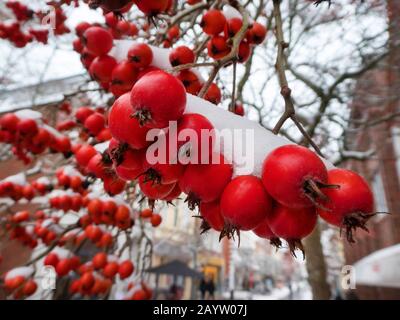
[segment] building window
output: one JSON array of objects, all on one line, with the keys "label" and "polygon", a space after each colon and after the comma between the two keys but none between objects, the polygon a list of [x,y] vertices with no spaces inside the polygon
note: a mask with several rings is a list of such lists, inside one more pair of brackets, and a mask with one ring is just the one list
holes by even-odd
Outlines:
[{"label": "building window", "polygon": [[[375,201],[376,211],[381,212],[388,212],[388,207],[387,205],[383,182],[381,174],[378,171],[374,176],[372,182],[372,190],[374,195]],[[377,219],[379,219],[385,215],[377,215]]]}]

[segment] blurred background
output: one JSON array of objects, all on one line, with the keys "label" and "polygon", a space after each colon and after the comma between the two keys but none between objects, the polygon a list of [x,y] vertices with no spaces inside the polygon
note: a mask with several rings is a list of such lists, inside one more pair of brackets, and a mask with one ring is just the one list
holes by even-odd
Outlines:
[{"label": "blurred background", "polygon": [[[158,298],[284,299],[400,299],[400,291],[400,27],[400,0],[336,1],[329,7],[325,2],[315,8],[312,1],[293,0],[283,4],[284,27],[289,47],[287,54],[289,82],[300,121],[328,159],[338,166],[355,170],[368,180],[373,189],[378,214],[369,221],[369,232],[360,229],[355,236],[356,244],[348,244],[340,235],[340,231],[320,221],[315,231],[304,241],[307,257],[305,261],[299,251],[297,259],[285,247],[277,250],[264,240],[250,233],[242,233],[240,242],[224,239],[219,242],[219,235],[212,231],[199,236],[199,221],[181,200],[174,206],[157,208],[164,219],[162,225],[153,231],[151,247],[134,246],[132,251],[152,254],[146,275]],[[73,35],[67,34],[60,37],[50,37],[48,45],[33,43],[22,49],[17,49],[0,38],[0,114],[26,108],[41,111],[52,125],[63,119],[62,105],[66,100],[73,105],[99,105],[107,103],[109,96],[101,92],[90,92],[95,87],[82,68],[79,57],[70,46]],[[270,30],[266,42],[256,49],[247,63],[238,68],[238,100],[242,102],[247,117],[270,129],[282,113],[283,107],[275,74],[276,44],[270,19],[271,1],[248,1],[248,7]],[[5,238],[0,234],[1,273],[28,260],[32,252],[27,248]],[[13,158],[9,146],[0,144],[0,180],[22,171],[29,172],[29,180],[40,176],[35,169],[35,162],[28,168]],[[66,8],[68,28],[72,29],[81,21],[102,21],[102,14],[83,6],[78,9]],[[281,133],[289,139],[298,143],[307,144],[292,123],[286,123]],[[34,210],[34,204],[14,203],[0,198],[2,207],[15,212],[22,209]],[[231,88],[231,70],[226,69],[218,76],[223,88]],[[182,43],[191,43],[201,32],[194,30],[181,39]],[[0,5],[0,20],[6,21],[10,14],[2,1]],[[47,165],[57,167],[59,159],[48,156]],[[45,2],[39,1],[33,5],[41,8],[46,6]],[[227,108],[229,102],[227,98],[219,107]]]}]

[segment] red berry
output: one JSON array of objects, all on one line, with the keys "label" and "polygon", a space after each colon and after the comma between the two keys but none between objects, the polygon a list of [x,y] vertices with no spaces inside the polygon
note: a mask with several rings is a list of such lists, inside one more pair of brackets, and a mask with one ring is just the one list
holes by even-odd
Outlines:
[{"label": "red berry", "polygon": [[37,283],[33,280],[28,280],[24,285],[22,289],[23,294],[26,296],[30,296],[36,292],[37,288]]},{"label": "red berry", "polygon": [[57,254],[53,253],[49,253],[44,260],[44,265],[48,265],[51,266],[56,267],[59,261]]},{"label": "red berry", "polygon": [[80,279],[80,283],[83,290],[88,290],[93,287],[94,283],[95,283],[95,279],[92,272],[88,271],[89,272],[85,272]]},{"label": "red berry", "polygon": [[17,127],[18,132],[22,135],[26,135],[33,136],[38,133],[39,129],[37,124],[35,120],[31,119],[23,119],[18,122]]},{"label": "red berry", "polygon": [[114,12],[110,12],[106,14],[105,15],[105,21],[108,26],[112,28],[114,28],[117,24],[119,20],[117,15],[114,14]]},{"label": "red berry", "polygon": [[84,48],[84,45],[83,45],[81,40],[78,38],[73,41],[73,47],[74,51],[79,52],[77,53],[82,53]]},{"label": "red berry", "polygon": [[168,202],[172,202],[170,201],[174,200],[179,197],[182,192],[180,188],[178,183],[177,182],[175,186],[169,194],[161,199]]},{"label": "red berry", "polygon": [[138,69],[134,65],[134,64],[126,60],[119,63],[114,69],[112,73],[111,80],[111,86],[110,90],[116,95],[119,96],[131,90],[133,86],[137,79],[138,73]]},{"label": "red berry", "polygon": [[127,55],[128,61],[132,63],[136,68],[144,68],[150,65],[153,59],[153,53],[151,49],[147,44],[143,43],[134,43],[130,48]]},{"label": "red berry", "polygon": [[305,147],[294,145],[286,145],[276,149],[269,154],[263,163],[262,174],[262,181],[268,193],[276,200],[283,205],[292,208],[300,208],[313,206],[313,199],[319,197],[319,192],[316,187],[325,185],[327,178],[327,171],[323,162],[315,153]]},{"label": "red berry", "polygon": [[99,252],[93,257],[92,262],[94,268],[97,269],[101,269],[105,267],[107,263],[107,256],[105,252]]},{"label": "red berry", "polygon": [[148,209],[143,209],[140,213],[140,217],[146,219],[146,218],[150,218],[153,214],[153,211],[151,209],[147,208]]},{"label": "red berry", "polygon": [[217,231],[222,231],[224,227],[225,223],[224,219],[221,213],[219,201],[215,201],[213,202],[205,203],[201,203],[200,206],[200,211],[201,215],[205,222],[202,225],[203,232],[207,231],[209,227]]},{"label": "red berry", "polygon": [[192,95],[197,95],[201,89],[202,86],[198,77],[193,71],[187,70],[181,70],[177,76],[177,78],[181,81],[185,88],[187,93],[194,94]]},{"label": "red berry", "polygon": [[227,185],[222,194],[221,199],[221,212],[226,221],[232,226],[241,230],[251,230],[261,223],[272,210],[272,199],[266,192],[260,179],[254,176],[248,175],[236,177]]},{"label": "red berry", "polygon": [[331,224],[345,229],[347,238],[349,242],[354,242],[351,232],[358,228],[365,229],[367,221],[373,216],[374,199],[372,191],[365,180],[356,173],[349,170],[341,169],[328,170],[328,184],[336,187],[323,189],[323,192],[327,198],[320,201],[320,206],[317,206],[317,213],[327,222]]},{"label": "red berry", "polygon": [[173,26],[168,30],[167,35],[168,39],[171,41],[175,40],[179,37],[180,33],[179,27],[175,25]]},{"label": "red berry", "polygon": [[170,74],[163,71],[153,71],[148,73],[138,80],[132,89],[130,99],[133,110],[133,115],[143,125],[154,128],[164,128],[168,126],[169,122],[178,120],[182,115],[186,106],[186,94],[185,89],[181,82]]},{"label": "red berry", "polygon": [[103,271],[103,275],[108,278],[113,278],[118,273],[119,267],[118,263],[115,262],[115,261],[111,261],[113,262],[110,262],[105,266]]},{"label": "red berry", "polygon": [[139,179],[139,185],[142,192],[145,196],[152,200],[161,199],[165,197],[174,189],[175,185],[175,183],[167,184],[156,184],[151,181],[146,180],[145,176],[140,176]]},{"label": "red berry", "polygon": [[89,145],[84,145],[79,149],[75,155],[76,160],[78,163],[80,165],[84,167],[89,163],[90,159],[96,155],[98,153],[97,152],[93,146]]},{"label": "red berry", "polygon": [[281,242],[279,238],[274,234],[269,225],[268,219],[268,215],[256,228],[252,230],[258,237],[270,240],[272,245],[279,247],[281,246]]},{"label": "red berry", "polygon": [[14,114],[12,113],[8,113],[0,117],[0,125],[1,129],[9,131],[16,131],[17,129],[18,122],[20,121],[18,117]]},{"label": "red berry", "polygon": [[257,22],[254,22],[251,28],[248,30],[247,35],[247,39],[250,43],[255,44],[261,44],[264,40],[266,36],[267,32],[266,28],[264,26]]},{"label": "red berry", "polygon": [[75,117],[79,123],[84,123],[87,118],[92,114],[94,113],[94,110],[93,110],[88,107],[79,107],[75,113]]},{"label": "red berry", "polygon": [[94,242],[95,242],[99,241],[102,236],[103,233],[100,228],[93,225],[90,225],[85,228],[85,234],[87,237],[88,238]]},{"label": "red berry", "polygon": [[212,83],[206,93],[204,98],[210,102],[217,105],[218,104],[221,102],[222,97],[221,92],[218,86],[214,83]]},{"label": "red berry", "polygon": [[169,4],[169,0],[135,0],[135,3],[139,9],[141,11],[145,14],[150,17],[155,16],[160,13],[165,12],[167,11]]},{"label": "red berry", "polygon": [[58,276],[64,276],[68,274],[71,271],[70,260],[66,258],[59,261],[56,266],[56,272]]},{"label": "red berry", "polygon": [[118,272],[121,279],[125,279],[129,277],[133,272],[134,270],[134,266],[132,262],[128,260],[126,260],[122,262],[119,267]]},{"label": "red berry", "polygon": [[195,57],[194,53],[191,49],[186,46],[178,46],[171,51],[169,55],[169,60],[172,66],[176,66],[180,65],[193,63],[195,61]]},{"label": "red berry", "polygon": [[242,19],[237,17],[235,17],[227,20],[227,24],[225,26],[225,36],[231,38],[235,36],[237,32],[241,29],[243,22],[242,24]]},{"label": "red berry", "polygon": [[150,219],[150,221],[153,227],[156,227],[160,225],[162,221],[162,219],[161,215],[157,214],[153,214]]},{"label": "red berry", "polygon": [[247,61],[251,53],[251,49],[249,44],[245,41],[242,41],[239,46],[238,55],[238,61],[241,63],[243,63]]},{"label": "red berry", "polygon": [[117,223],[123,224],[130,220],[131,218],[129,209],[125,206],[121,205],[122,206],[119,206],[115,214],[115,219]]},{"label": "red berry", "polygon": [[290,250],[294,255],[294,250],[298,248],[303,251],[301,240],[312,232],[317,222],[317,215],[314,207],[310,207],[298,209],[294,209],[278,205],[273,210],[271,214],[267,216],[268,223],[272,231],[276,236],[284,239],[288,242]]},{"label": "red berry", "polygon": [[76,34],[79,36],[77,37],[82,37],[84,33],[87,29],[91,27],[91,24],[87,22],[82,22],[78,24],[75,28]]},{"label": "red berry", "polygon": [[[182,191],[187,194],[190,208],[194,208],[198,204],[202,202],[211,202],[217,200],[221,195],[226,186],[231,179],[233,172],[233,168],[231,164],[229,164],[222,154],[216,154],[211,156],[215,159],[217,163],[201,164],[189,164],[179,182],[179,185]],[[205,181],[213,181],[212,184],[205,183]]]},{"label": "red berry", "polygon": [[103,178],[103,183],[104,189],[109,195],[113,196],[122,193],[124,190],[126,185],[126,181],[122,180],[118,176],[113,174],[114,175],[108,175]]},{"label": "red berry", "polygon": [[84,32],[83,36],[83,40],[86,47],[90,53],[96,56],[107,55],[111,49],[113,45],[113,39],[111,33],[106,29],[99,27],[95,26],[89,28]]},{"label": "red berry", "polygon": [[112,73],[117,64],[116,60],[112,57],[107,55],[103,55],[95,58],[90,65],[89,72],[92,77],[97,81],[104,83],[107,83],[111,81]]},{"label": "red berry", "polygon": [[129,93],[123,95],[115,101],[109,113],[109,117],[108,122],[109,128],[113,137],[119,141],[128,143],[130,147],[136,149],[140,149],[145,147],[149,145],[151,141],[146,141],[146,135],[149,129],[144,127],[140,127],[138,120],[133,117],[134,111],[131,106],[130,101],[131,97]]},{"label": "red berry", "polygon": [[187,113],[182,116],[178,122],[177,132],[178,138],[182,137],[177,143],[178,149],[187,143],[186,148],[188,148],[190,154],[188,158],[191,164],[201,163],[203,159],[208,159],[212,152],[214,146],[215,136],[214,128],[210,121],[207,118],[200,114],[194,113]]},{"label": "red berry", "polygon": [[207,45],[208,55],[212,58],[217,60],[222,58],[228,54],[229,54],[230,50],[230,49],[225,38],[221,36],[214,36],[208,41]]},{"label": "red berry", "polygon": [[81,61],[84,67],[85,67],[88,71],[93,61],[96,57],[96,56],[92,54],[85,48],[84,48],[81,54]]},{"label": "red berry", "polygon": [[241,116],[244,116],[245,112],[243,105],[240,103],[238,101],[235,105],[235,108],[234,113]]},{"label": "red berry", "polygon": [[201,21],[200,25],[205,33],[209,35],[217,35],[223,31],[226,23],[226,19],[222,12],[219,10],[215,9],[211,9],[204,14]]},{"label": "red berry", "polygon": [[104,115],[101,114],[97,112],[95,112],[86,119],[84,123],[84,127],[88,130],[91,135],[94,136],[98,134],[105,126],[105,122]]}]

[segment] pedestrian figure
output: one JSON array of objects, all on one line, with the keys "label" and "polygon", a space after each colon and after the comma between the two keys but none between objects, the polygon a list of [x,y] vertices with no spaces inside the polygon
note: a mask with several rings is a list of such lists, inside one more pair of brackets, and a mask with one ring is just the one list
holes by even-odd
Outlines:
[{"label": "pedestrian figure", "polygon": [[206,285],[206,291],[208,294],[208,300],[213,300],[215,299],[214,295],[215,289],[215,285],[212,276],[208,276],[207,278]]},{"label": "pedestrian figure", "polygon": [[207,284],[206,280],[203,276],[200,282],[199,288],[200,290],[201,295],[201,299],[204,300],[206,295],[207,289]]}]

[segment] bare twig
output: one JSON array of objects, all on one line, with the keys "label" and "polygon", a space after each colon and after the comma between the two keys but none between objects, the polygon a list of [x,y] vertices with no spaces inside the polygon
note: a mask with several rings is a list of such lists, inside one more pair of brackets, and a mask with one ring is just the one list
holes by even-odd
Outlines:
[{"label": "bare twig", "polygon": [[276,27],[276,34],[278,49],[276,64],[276,68],[281,89],[281,94],[284,99],[285,103],[285,109],[283,114],[278,121],[275,126],[273,130],[273,134],[278,134],[286,120],[291,119],[295,124],[305,138],[313,147],[318,154],[322,157],[322,154],[318,146],[314,142],[311,137],[306,131],[296,117],[295,110],[291,94],[291,90],[289,87],[285,71],[286,67],[286,61],[284,53],[285,50],[288,46],[284,39],[283,28],[283,24],[280,6],[281,0],[273,0],[274,8],[274,12]]}]

